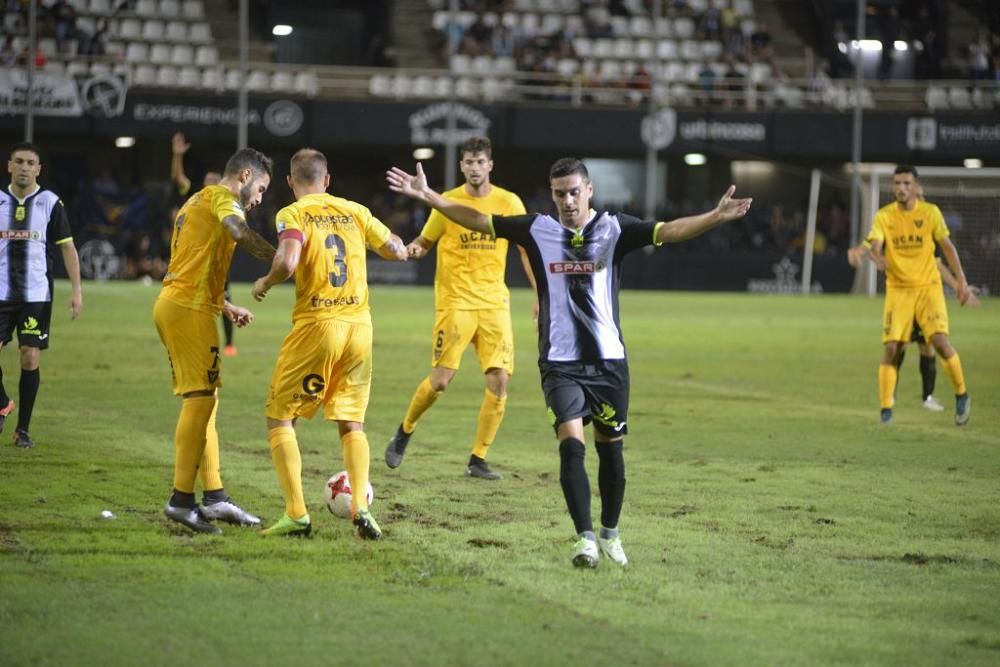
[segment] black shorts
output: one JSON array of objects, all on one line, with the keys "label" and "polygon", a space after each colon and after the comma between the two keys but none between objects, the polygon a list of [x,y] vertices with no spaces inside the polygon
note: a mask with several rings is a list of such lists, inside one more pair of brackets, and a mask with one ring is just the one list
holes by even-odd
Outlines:
[{"label": "black shorts", "polygon": [[542,388],[553,427],[557,429],[560,424],[582,417],[585,425],[593,421],[596,430],[612,438],[625,435],[627,431],[627,416],[629,400],[629,373],[627,360],[606,360],[596,363],[539,361]]},{"label": "black shorts", "polygon": [[16,329],[20,346],[42,349],[47,349],[49,344],[49,331],[51,315],[51,302],[22,302],[0,301],[0,343],[6,345],[12,340],[13,334]]},{"label": "black shorts", "polygon": [[924,343],[924,338],[922,332],[918,323],[915,320],[914,323],[911,338],[911,342]]}]

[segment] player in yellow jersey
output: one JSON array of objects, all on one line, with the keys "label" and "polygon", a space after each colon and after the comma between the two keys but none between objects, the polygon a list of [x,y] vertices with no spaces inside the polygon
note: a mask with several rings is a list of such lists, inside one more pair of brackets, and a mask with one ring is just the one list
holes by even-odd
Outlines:
[{"label": "player in yellow jersey", "polygon": [[893,395],[898,376],[895,363],[899,350],[910,338],[914,321],[919,325],[925,338],[936,350],[956,395],[955,424],[961,426],[969,421],[971,406],[959,357],[949,339],[948,317],[940,275],[935,259],[935,246],[939,246],[942,254],[956,279],[956,295],[963,306],[973,296],[963,271],[957,251],[949,238],[949,231],[938,207],[919,198],[918,174],[914,167],[900,165],[894,171],[893,190],[896,201],[882,208],[876,213],[868,239],[871,258],[879,269],[886,272],[886,292],[883,321],[883,357],[879,368],[878,379],[882,424],[892,423]]},{"label": "player in yellow jersey", "polygon": [[[219,444],[215,424],[218,388],[221,384],[221,361],[218,331],[215,322],[221,313],[242,328],[252,321],[252,312],[224,301],[224,289],[236,243],[262,261],[271,262],[275,249],[246,224],[246,212],[259,204],[271,181],[272,161],[257,150],[249,148],[236,152],[227,162],[221,183],[204,188],[190,197],[176,216],[171,241],[171,257],[160,294],[153,308],[153,319],[171,365],[174,394],[184,397],[175,433],[175,460],[173,492],[164,510],[167,517],[197,532],[215,533],[222,532],[210,521],[218,520],[239,525],[259,525],[261,520],[236,505],[225,493],[219,469]],[[195,479],[200,474],[204,496],[200,507],[194,500]]]},{"label": "player in yellow jersey", "polygon": [[[288,182],[297,200],[277,213],[278,249],[269,273],[255,282],[251,293],[259,302],[270,289],[295,274],[296,292],[292,329],[282,344],[270,386],[266,410],[269,445],[286,504],[285,515],[262,533],[266,535],[309,535],[312,527],[304,500],[301,478],[301,457],[294,428],[297,417],[311,418],[322,406],[325,419],[338,422],[344,464],[354,489],[367,489],[369,474],[369,445],[363,429],[372,373],[372,326],[368,302],[366,250],[370,248],[387,260],[407,260],[405,244],[363,205],[327,193],[330,182],[326,157],[316,149],[302,148],[292,157]],[[380,539],[382,531],[370,513],[364,493],[352,493],[353,522],[361,539]]]},{"label": "player in yellow jersey", "polygon": [[[436,318],[433,331],[432,371],[416,388],[404,418],[386,448],[385,461],[390,468],[399,467],[417,422],[446,389],[458,370],[463,352],[470,343],[475,345],[481,368],[485,374],[486,388],[479,415],[476,435],[466,472],[469,477],[493,480],[502,478],[484,461],[504,416],[508,380],[514,369],[514,353],[508,289],[504,283],[508,241],[463,228],[434,209],[419,236],[407,246],[411,258],[421,258],[437,243],[437,264],[435,276],[435,298]],[[493,166],[491,143],[485,138],[471,138],[460,146],[460,168],[465,178],[465,184],[442,194],[446,197],[484,213],[511,216],[526,213],[518,195],[491,184],[490,177]],[[534,280],[524,252],[519,248],[525,272],[534,288]]]}]

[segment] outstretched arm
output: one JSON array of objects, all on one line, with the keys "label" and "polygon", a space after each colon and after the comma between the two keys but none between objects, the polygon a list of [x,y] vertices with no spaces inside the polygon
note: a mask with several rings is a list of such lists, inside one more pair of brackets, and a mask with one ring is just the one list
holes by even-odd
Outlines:
[{"label": "outstretched arm", "polygon": [[171,180],[182,194],[186,194],[190,189],[191,183],[184,171],[183,158],[190,147],[190,143],[186,142],[183,134],[179,132],[173,135],[172,140],[172,156],[170,172]]},{"label": "outstretched arm", "polygon": [[71,239],[60,245],[64,263],[71,282],[70,310],[72,319],[76,319],[80,315],[82,308],[82,290],[80,266],[78,253]]},{"label": "outstretched arm", "polygon": [[384,259],[396,261],[406,261],[409,255],[407,247],[397,235],[391,234],[388,240],[382,246],[375,250],[378,255]]},{"label": "outstretched arm", "polygon": [[886,271],[887,267],[887,261],[885,257],[882,253],[883,245],[883,241],[880,239],[873,239],[869,249],[869,255],[873,262],[880,271]]},{"label": "outstretched arm", "polygon": [[[936,262],[943,281],[950,288],[958,294],[958,282],[955,276],[939,258]],[[978,307],[980,303],[977,297],[978,287],[969,285],[969,296],[966,302],[960,305],[967,305],[973,307]]]},{"label": "outstretched arm", "polygon": [[252,296],[257,301],[263,300],[270,288],[286,280],[293,275],[301,256],[302,242],[298,237],[288,237],[281,240],[274,256],[270,271],[264,276],[256,280],[252,288]]},{"label": "outstretched arm", "polygon": [[731,185],[713,210],[699,215],[680,218],[663,224],[658,227],[656,237],[656,243],[672,243],[681,242],[697,236],[721,223],[741,218],[747,214],[753,198],[735,199],[731,198],[735,192],[735,186]]},{"label": "outstretched arm", "polygon": [[275,249],[270,243],[249,227],[244,219],[234,215],[228,215],[221,222],[240,247],[253,256],[265,262],[271,262],[275,255]]},{"label": "outstretched arm", "polygon": [[471,208],[446,199],[429,187],[424,173],[421,164],[417,163],[415,176],[395,167],[386,173],[387,181],[391,190],[422,202],[434,208],[459,225],[471,230],[492,235],[493,231],[489,216],[481,213]]}]

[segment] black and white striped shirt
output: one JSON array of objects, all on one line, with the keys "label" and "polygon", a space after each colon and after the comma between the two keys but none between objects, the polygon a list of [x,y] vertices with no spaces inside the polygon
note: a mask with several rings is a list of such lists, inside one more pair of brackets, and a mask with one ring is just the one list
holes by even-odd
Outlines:
[{"label": "black and white striped shirt", "polygon": [[63,204],[57,196],[50,191],[39,188],[23,200],[19,199],[8,190],[0,191],[0,301],[29,302],[46,302],[52,300],[52,270],[56,245],[73,240]]},{"label": "black and white striped shirt", "polygon": [[661,223],[645,221],[624,214],[603,212],[592,217],[583,228],[575,231],[566,227],[553,217],[540,214],[508,217],[492,216],[492,223],[496,235],[521,245],[527,253],[536,280],[539,304],[539,353],[541,361],[594,361],[626,358],[625,347],[619,324],[619,294],[622,262],[625,255],[635,249],[654,244],[655,229]]}]

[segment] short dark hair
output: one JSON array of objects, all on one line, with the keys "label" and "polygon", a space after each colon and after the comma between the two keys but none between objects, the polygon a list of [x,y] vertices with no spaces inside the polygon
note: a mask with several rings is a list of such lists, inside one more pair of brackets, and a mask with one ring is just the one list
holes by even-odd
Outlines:
[{"label": "short dark hair", "polygon": [[41,163],[41,153],[39,149],[34,143],[24,141],[16,143],[11,147],[10,154],[10,158],[13,158],[14,153],[21,151],[29,151],[34,153],[38,158]]},{"label": "short dark hair", "polygon": [[240,150],[233,154],[226,163],[223,176],[226,177],[236,176],[245,169],[249,168],[256,174],[260,175],[265,173],[270,177],[272,176],[273,166],[273,161],[261,152],[255,149],[249,147]]},{"label": "short dark hair", "polygon": [[919,179],[919,175],[917,170],[915,166],[909,165],[903,165],[901,164],[896,167],[894,171],[894,175],[905,174],[911,174],[915,179]]},{"label": "short dark hair", "polygon": [[321,180],[328,172],[328,164],[327,159],[323,153],[315,149],[306,147],[299,150],[292,157],[290,163],[290,174],[293,181],[302,184],[309,184]]},{"label": "short dark hair", "polygon": [[586,166],[583,161],[576,158],[561,158],[554,163],[550,169],[549,180],[575,174],[580,174],[585,180],[589,180],[589,173]]},{"label": "short dark hair", "polygon": [[459,147],[459,153],[460,159],[467,153],[484,153],[488,158],[492,159],[492,146],[490,140],[485,137],[471,137],[462,143]]}]

